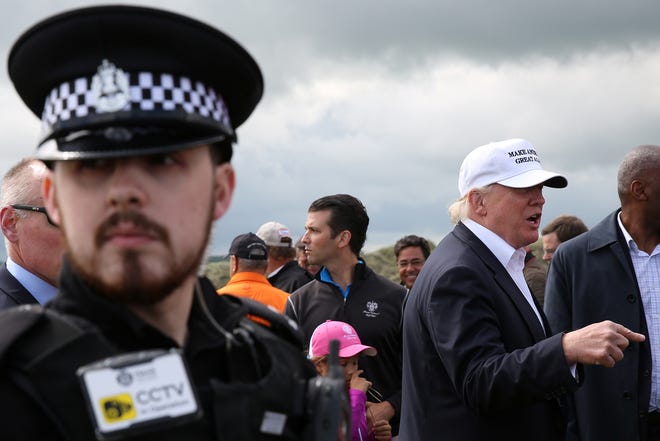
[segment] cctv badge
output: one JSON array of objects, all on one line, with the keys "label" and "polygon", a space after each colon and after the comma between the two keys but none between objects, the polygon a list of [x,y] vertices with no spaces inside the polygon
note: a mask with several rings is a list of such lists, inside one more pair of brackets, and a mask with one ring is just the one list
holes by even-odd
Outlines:
[{"label": "cctv badge", "polygon": [[121,355],[79,368],[78,373],[97,432],[105,438],[109,437],[129,435],[138,427],[142,431],[147,431],[151,428],[161,428],[168,422],[179,424],[182,420],[197,418],[202,414],[185,365],[179,351],[148,351]]}]

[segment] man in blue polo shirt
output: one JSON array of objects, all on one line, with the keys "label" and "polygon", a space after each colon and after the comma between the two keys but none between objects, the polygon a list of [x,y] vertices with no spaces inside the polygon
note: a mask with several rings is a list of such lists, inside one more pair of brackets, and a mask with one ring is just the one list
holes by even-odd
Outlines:
[{"label": "man in blue polo shirt", "polygon": [[298,322],[303,332],[305,341],[309,341],[315,328],[327,320],[345,321],[355,328],[364,343],[377,349],[379,356],[366,358],[359,363],[365,377],[373,383],[367,394],[372,404],[368,404],[370,416],[375,420],[388,419],[393,429],[393,435],[397,434],[401,392],[401,339],[400,328],[402,303],[406,292],[405,288],[374,272],[359,256],[365,241],[369,220],[366,210],[362,203],[352,195],[338,194],[320,198],[310,205],[305,226],[306,231],[302,239],[310,264],[323,266],[312,281],[297,290],[290,296],[285,313]]}]

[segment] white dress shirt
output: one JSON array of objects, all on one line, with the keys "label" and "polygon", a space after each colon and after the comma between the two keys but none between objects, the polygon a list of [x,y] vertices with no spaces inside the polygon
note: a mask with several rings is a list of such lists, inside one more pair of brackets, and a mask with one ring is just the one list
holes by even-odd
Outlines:
[{"label": "white dress shirt", "polygon": [[545,328],[540,314],[533,300],[532,294],[524,278],[523,270],[526,251],[524,248],[515,249],[499,236],[479,223],[467,218],[462,221],[464,225],[478,237],[495,256],[504,267],[513,280],[536,315],[542,328],[545,333]]}]

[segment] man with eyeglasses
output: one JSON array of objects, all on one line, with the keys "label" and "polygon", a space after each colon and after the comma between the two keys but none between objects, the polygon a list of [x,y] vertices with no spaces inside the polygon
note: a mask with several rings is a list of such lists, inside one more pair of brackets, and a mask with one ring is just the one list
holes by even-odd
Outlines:
[{"label": "man with eyeglasses", "polygon": [[22,304],[38,303],[44,304],[56,294],[64,247],[59,230],[49,217],[43,205],[41,186],[48,169],[42,162],[34,159],[24,159],[10,169],[5,175],[2,182],[2,193],[0,205],[0,219],[7,255],[6,263],[0,267],[0,310]]},{"label": "man with eyeglasses", "polygon": [[428,241],[421,237],[414,235],[407,235],[398,240],[394,246],[394,253],[396,258],[397,266],[402,285],[410,291],[423,265],[430,254],[430,246]]}]

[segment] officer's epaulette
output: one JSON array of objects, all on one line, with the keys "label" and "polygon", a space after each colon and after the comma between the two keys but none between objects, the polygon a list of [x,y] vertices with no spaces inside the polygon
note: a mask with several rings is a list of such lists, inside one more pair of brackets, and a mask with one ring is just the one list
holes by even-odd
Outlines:
[{"label": "officer's epaulette", "polygon": [[37,325],[47,327],[39,334],[45,337],[25,339],[21,340],[21,354],[44,354],[53,350],[55,341],[57,345],[64,344],[79,336],[82,331],[53,311],[47,310],[38,305],[23,305],[1,311],[0,316],[1,331],[0,336],[0,360],[4,360],[4,357],[13,345]]},{"label": "officer's epaulette", "polygon": [[4,310],[0,312],[0,360],[3,360],[6,353],[12,346],[17,339],[32,328],[38,322],[41,317],[41,307],[38,305],[24,305]]}]

